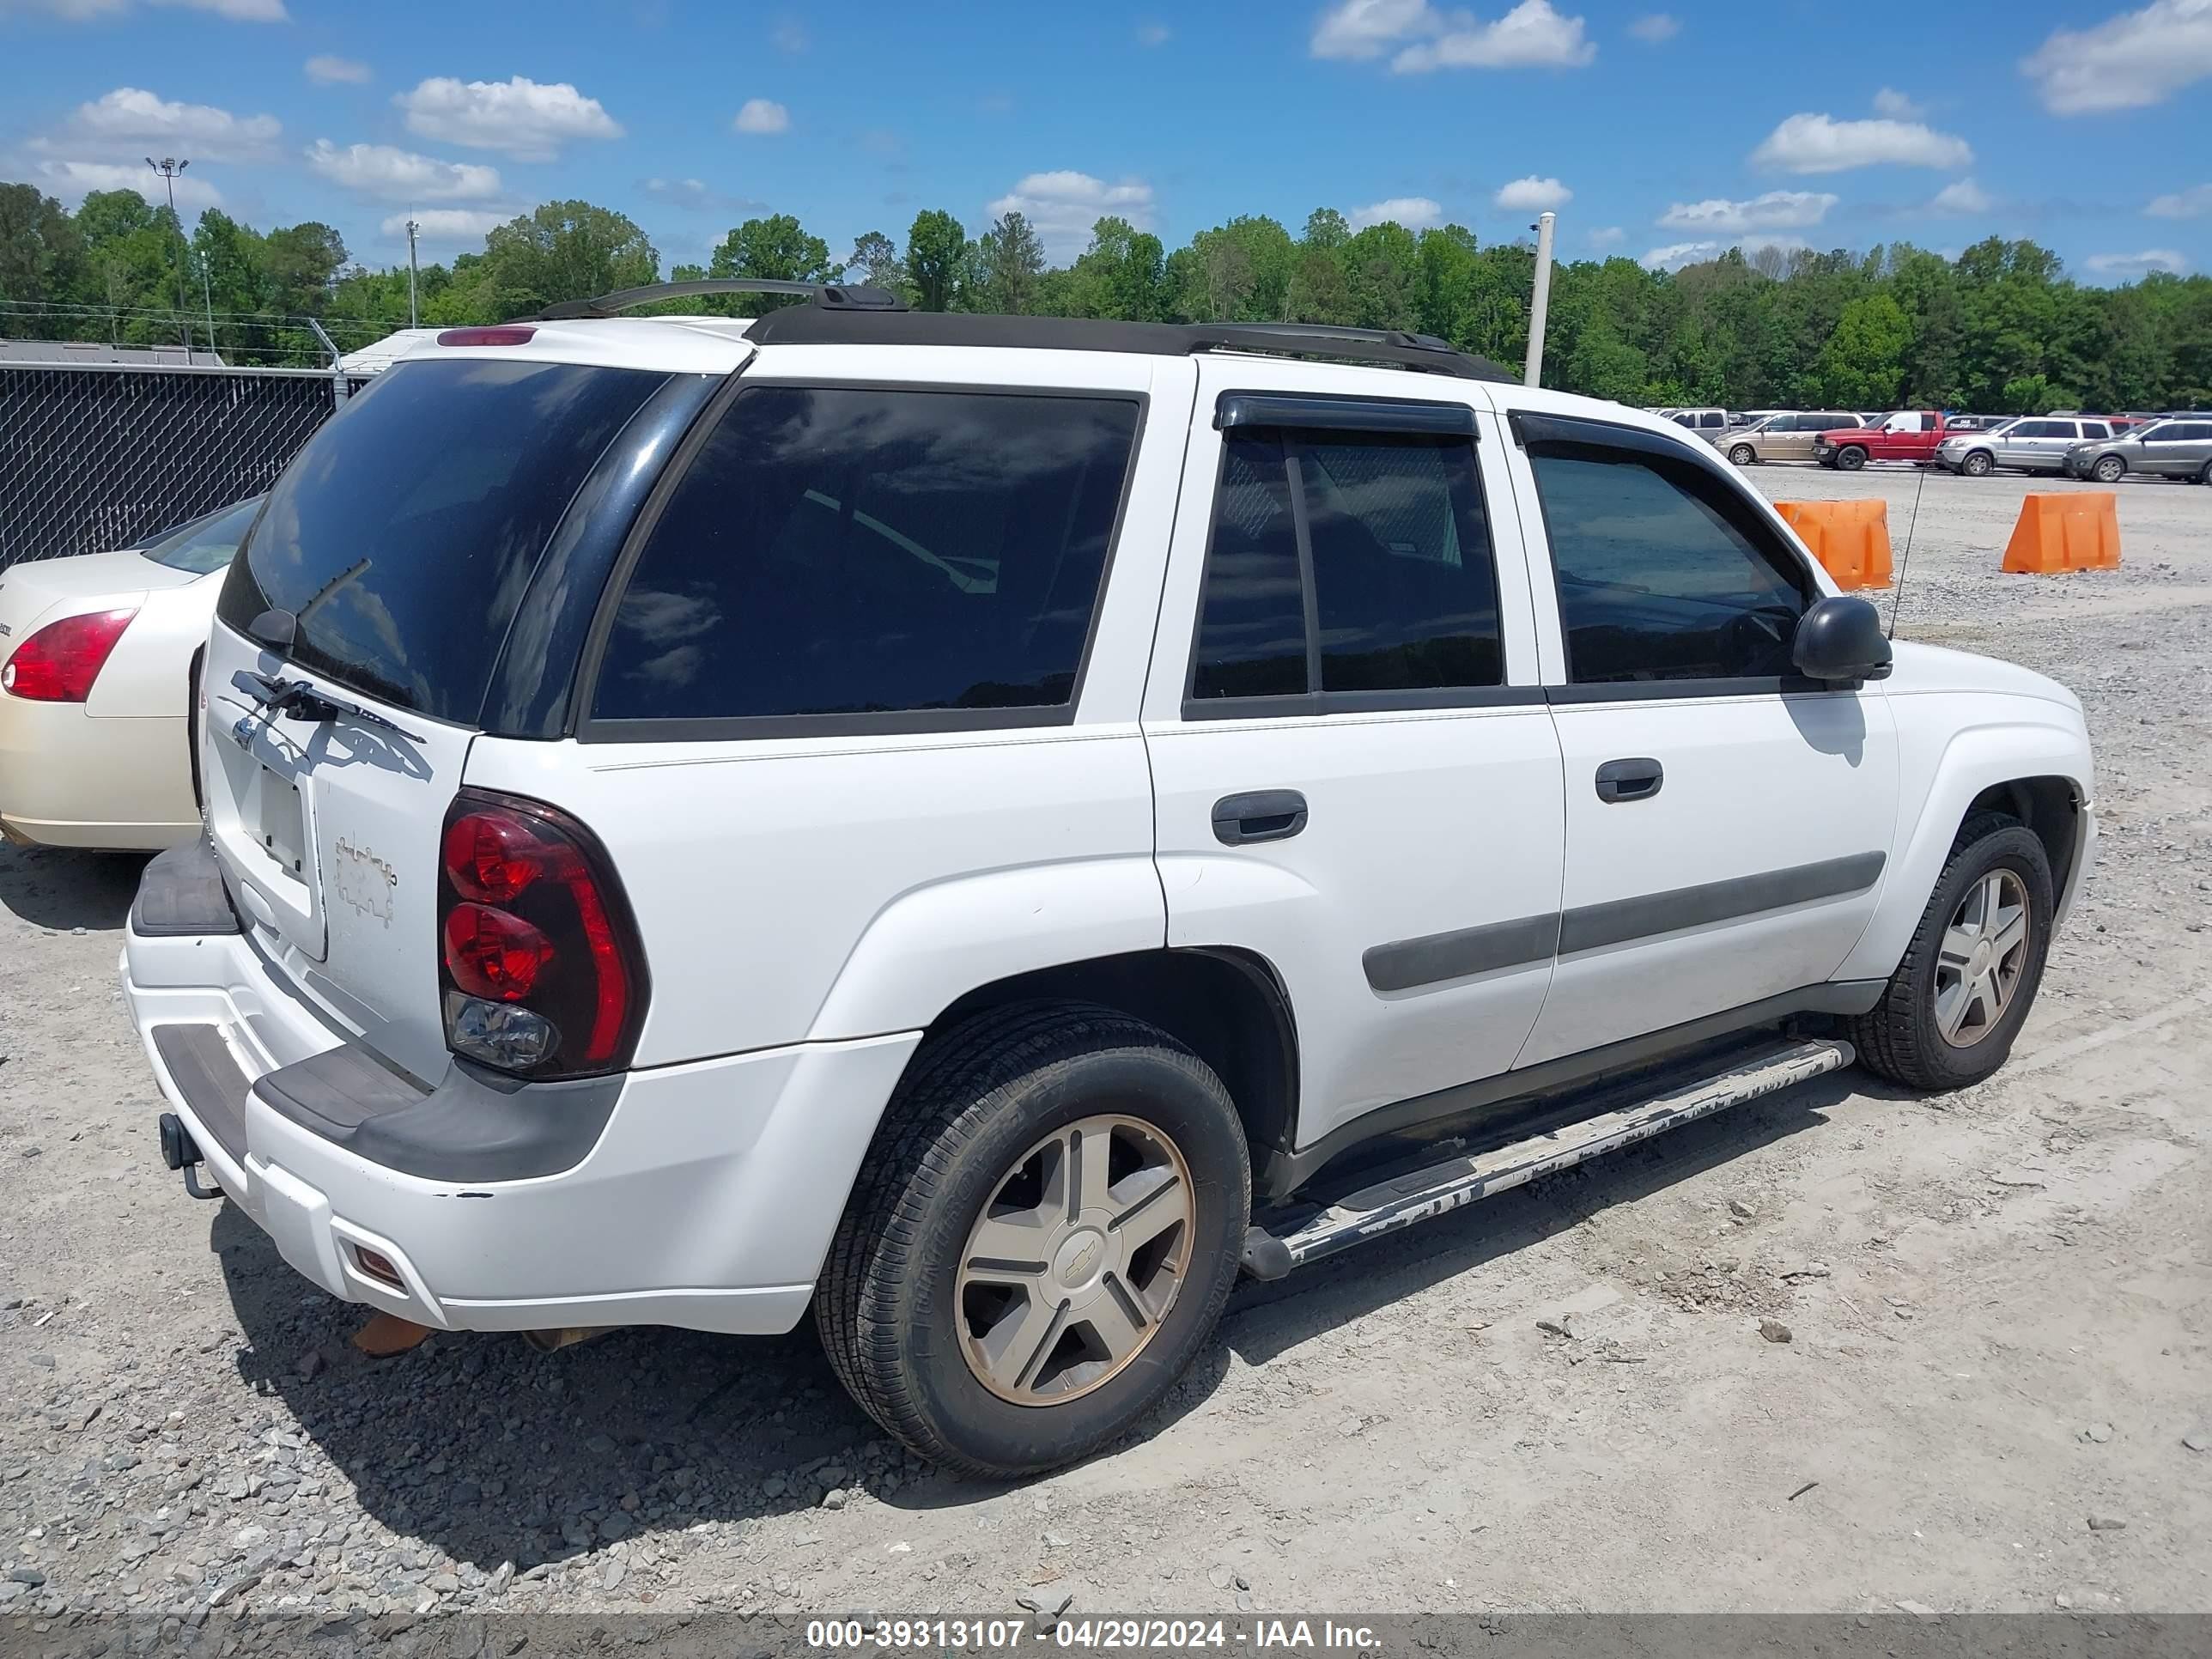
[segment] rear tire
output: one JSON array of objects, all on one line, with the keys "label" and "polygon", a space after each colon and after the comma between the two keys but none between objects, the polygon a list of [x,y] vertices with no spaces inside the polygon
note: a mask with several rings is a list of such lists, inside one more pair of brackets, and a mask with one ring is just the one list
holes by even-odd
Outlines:
[{"label": "rear tire", "polygon": [[1971,815],[1961,828],[1911,940],[1875,1009],[1854,1021],[1850,1034],[1863,1062],[1877,1074],[1911,1089],[1938,1093],[1980,1082],[2002,1067],[2034,1000],[2048,952],[2054,884],[2042,842],[2015,817],[1986,811]]},{"label": "rear tire", "polygon": [[1974,450],[1965,457],[1961,470],[1968,476],[1977,477],[1985,477],[1992,471],[1994,466],[1993,457],[1986,452]]},{"label": "rear tire", "polygon": [[[1021,1005],[979,1016],[929,1042],[902,1082],[836,1231],[817,1293],[817,1325],[835,1370],[859,1405],[886,1431],[935,1464],[984,1478],[1027,1475],[1079,1460],[1136,1425],[1161,1402],[1208,1340],[1235,1280],[1249,1211],[1249,1152],[1232,1099],[1208,1066],[1157,1027],[1095,1005],[1063,1002]],[[1177,1218],[1137,1245],[1126,1242],[1178,1205]]]},{"label": "rear tire", "polygon": [[2093,472],[2097,482],[2107,484],[2118,483],[2127,471],[2124,460],[2118,456],[2107,455],[2099,459],[2094,465]]},{"label": "rear tire", "polygon": [[1859,446],[1852,445],[1839,449],[1835,464],[1843,471],[1856,471],[1864,467],[1869,459],[1868,452]]}]

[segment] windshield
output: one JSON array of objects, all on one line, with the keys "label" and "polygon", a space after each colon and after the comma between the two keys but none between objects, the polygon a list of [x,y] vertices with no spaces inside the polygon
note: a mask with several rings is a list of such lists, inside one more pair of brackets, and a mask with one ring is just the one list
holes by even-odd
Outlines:
[{"label": "windshield", "polygon": [[264,499],[256,495],[185,524],[142,550],[143,556],[167,567],[202,575],[227,568]]},{"label": "windshield", "polygon": [[321,427],[278,479],[244,556],[233,563],[217,611],[240,633],[266,608],[290,611],[297,620],[292,659],[359,690],[434,718],[468,724],[477,719],[498,652],[542,553],[588,471],[666,376],[656,372],[516,360],[412,358],[393,367]]}]

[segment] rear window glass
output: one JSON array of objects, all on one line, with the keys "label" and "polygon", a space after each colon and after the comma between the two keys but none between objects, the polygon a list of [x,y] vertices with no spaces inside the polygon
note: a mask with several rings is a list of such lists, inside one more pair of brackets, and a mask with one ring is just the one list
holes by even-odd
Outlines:
[{"label": "rear window glass", "polygon": [[321,428],[278,481],[242,558],[234,562],[219,606],[223,621],[243,631],[263,610],[286,610],[299,617],[292,660],[374,696],[434,718],[471,725],[477,720],[496,655],[538,560],[578,486],[623,427],[667,377],[659,373],[550,363],[458,358],[398,364]]},{"label": "rear window glass", "polygon": [[598,675],[592,718],[599,721],[689,720],[1061,708],[1072,702],[1138,428],[1134,399],[958,392],[761,386],[741,393],[668,500],[624,591]]},{"label": "rear window glass", "polygon": [[210,574],[228,566],[261,506],[263,499],[258,495],[191,522],[143,550],[143,556],[164,566],[199,574]]}]

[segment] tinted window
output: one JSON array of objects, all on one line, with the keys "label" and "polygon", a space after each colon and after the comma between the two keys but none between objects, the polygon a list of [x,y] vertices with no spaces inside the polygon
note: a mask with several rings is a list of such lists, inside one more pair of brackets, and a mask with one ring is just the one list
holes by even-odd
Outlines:
[{"label": "tinted window", "polygon": [[1290,437],[1287,447],[1302,483],[1311,544],[1323,691],[1352,691],[1481,687],[1499,684],[1503,678],[1495,573],[1471,445],[1464,438],[1432,440],[1342,433]]},{"label": "tinted window", "polygon": [[2212,423],[2191,422],[2175,424],[2168,428],[2164,435],[2173,440],[2190,441],[2203,441],[2212,438]]},{"label": "tinted window", "polygon": [[1133,400],[763,386],[740,394],[670,498],[629,580],[599,670],[592,714],[599,720],[740,718],[1064,706],[1071,702],[1105,565],[1139,418]]},{"label": "tinted window", "polygon": [[[1504,678],[1495,573],[1472,447],[1465,438],[1426,438],[1377,433],[1238,433],[1226,441],[1194,657],[1191,696],[1195,699],[1475,688],[1499,684]],[[1320,685],[1310,685],[1298,518],[1291,503],[1297,489],[1310,559]]]},{"label": "tinted window", "polygon": [[1304,592],[1289,489],[1286,456],[1280,434],[1239,429],[1226,438],[1205,578],[1204,599],[1194,657],[1192,696],[1198,699],[1298,695],[1308,690]]},{"label": "tinted window", "polygon": [[219,606],[223,620],[242,631],[265,608],[289,611],[299,617],[293,659],[371,694],[439,719],[475,723],[502,639],[546,544],[588,470],[665,376],[653,372],[459,358],[398,364],[321,428],[278,480],[242,557],[233,562]]},{"label": "tinted window", "polygon": [[262,497],[257,496],[194,520],[143,550],[143,556],[166,566],[202,575],[222,569],[229,564],[262,504]]},{"label": "tinted window", "polygon": [[2081,437],[2087,440],[2106,440],[2110,434],[2106,424],[2102,422],[2081,422],[2079,429]]},{"label": "tinted window", "polygon": [[2073,430],[2069,423],[2049,420],[2031,420],[2020,422],[2008,434],[2019,438],[2051,438],[2073,436]]},{"label": "tinted window", "polygon": [[1802,576],[1747,503],[1698,465],[1600,446],[1547,441],[1530,447],[1556,572],[1571,678],[1577,683],[1766,677],[1789,672],[1789,640],[1807,602]]}]

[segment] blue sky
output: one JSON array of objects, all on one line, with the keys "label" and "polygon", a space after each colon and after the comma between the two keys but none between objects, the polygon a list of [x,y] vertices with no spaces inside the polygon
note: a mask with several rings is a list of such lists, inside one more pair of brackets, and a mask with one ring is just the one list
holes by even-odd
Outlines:
[{"label": "blue sky", "polygon": [[1562,258],[1615,253],[1673,264],[1732,242],[1856,247],[1899,239],[1950,252],[1991,233],[2045,242],[2086,282],[2124,281],[2148,269],[2212,270],[2212,0],[2038,0],[1888,7],[1768,0],[1728,7],[1479,0],[1469,9],[1408,0],[1152,5],[698,3],[696,0],[335,4],[319,0],[0,0],[0,178],[26,179],[68,200],[125,182],[157,191],[143,156],[187,156],[186,212],[211,199],[259,227],[313,217],[335,224],[363,264],[398,263],[408,211],[427,226],[426,258],[478,247],[486,225],[540,200],[577,196],[626,211],[647,229],[666,264],[696,260],[740,217],[790,211],[841,253],[869,228],[902,235],[918,208],[945,206],[976,230],[1010,204],[1037,220],[1056,258],[1071,258],[1100,212],[1118,212],[1176,244],[1236,213],[1269,213],[1296,230],[1311,208],[1472,227],[1486,242],[1521,235],[1540,207],[1559,209]]}]

